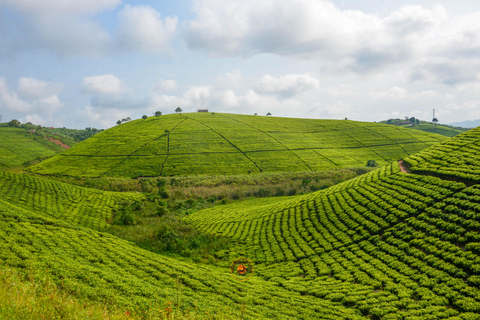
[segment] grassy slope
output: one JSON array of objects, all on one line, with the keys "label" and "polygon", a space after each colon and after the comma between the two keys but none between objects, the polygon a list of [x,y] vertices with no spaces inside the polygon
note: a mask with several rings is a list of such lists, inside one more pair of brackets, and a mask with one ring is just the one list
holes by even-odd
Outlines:
[{"label": "grassy slope", "polygon": [[445,140],[443,136],[379,124],[348,121],[280,118],[225,114],[210,114],[193,113],[189,114],[175,114],[132,121],[115,127],[100,133],[59,155],[29,169],[33,172],[44,174],[55,174],[79,176],[125,176],[132,177],[145,176],[201,174],[230,174],[253,173],[263,171],[304,171],[343,167],[365,166],[367,160],[374,159],[380,164],[385,164]]},{"label": "grassy slope", "polygon": [[5,168],[20,166],[25,163],[39,158],[41,159],[51,157],[66,150],[48,139],[61,139],[63,143],[65,143],[70,146],[76,145],[76,142],[63,137],[61,138],[44,131],[32,133],[25,128],[14,128],[6,126],[0,126],[0,169]]},{"label": "grassy slope", "polygon": [[[359,310],[363,315],[378,319],[480,319],[480,197],[479,172],[476,166],[480,141],[480,130],[475,129],[409,158],[414,168],[425,169],[433,165],[444,165],[444,172],[438,168],[434,173],[440,177],[401,173],[397,164],[391,165],[322,191],[285,200],[256,200],[203,210],[190,215],[189,222],[203,231],[224,235],[236,241],[237,247],[233,250],[245,255],[255,261],[259,275],[292,291],[332,301],[339,301],[344,305]],[[450,181],[455,177],[448,169],[458,168],[459,175],[468,183]]]},{"label": "grassy slope", "polygon": [[56,146],[52,143],[51,149],[43,144],[36,141],[31,137],[25,135],[26,130],[18,128],[12,128],[4,127],[0,129],[0,168],[18,166],[30,160],[32,160],[38,157],[43,158],[52,156],[58,153]]}]

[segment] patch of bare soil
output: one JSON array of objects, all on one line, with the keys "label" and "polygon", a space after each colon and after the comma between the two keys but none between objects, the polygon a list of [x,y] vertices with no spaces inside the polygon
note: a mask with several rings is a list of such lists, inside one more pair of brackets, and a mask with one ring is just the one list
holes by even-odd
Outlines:
[{"label": "patch of bare soil", "polygon": [[49,138],[48,141],[52,142],[65,149],[70,149],[71,147],[61,142],[60,140],[52,138]]},{"label": "patch of bare soil", "polygon": [[410,172],[407,167],[403,160],[400,160],[399,163],[399,167],[400,165],[401,172],[407,173],[411,173]]}]

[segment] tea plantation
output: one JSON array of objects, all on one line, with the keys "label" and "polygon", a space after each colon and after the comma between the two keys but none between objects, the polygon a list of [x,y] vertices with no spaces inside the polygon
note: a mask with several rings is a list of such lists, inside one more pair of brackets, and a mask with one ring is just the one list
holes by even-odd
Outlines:
[{"label": "tea plantation", "polygon": [[234,250],[248,256],[257,263],[258,275],[300,294],[340,303],[359,311],[362,315],[377,319],[480,319],[480,188],[476,166],[480,141],[480,129],[473,129],[442,144],[414,155],[407,159],[415,173],[429,173],[437,176],[401,173],[396,163],[322,191],[272,203],[257,200],[203,210],[187,218],[193,225],[205,231],[223,235],[235,240],[238,246]]},{"label": "tea plantation", "polygon": [[53,156],[59,153],[59,149],[63,149],[53,143],[46,141],[39,142],[31,135],[27,134],[27,130],[18,128],[0,127],[0,169],[15,166],[19,166],[28,161],[36,159],[37,157],[42,158]]},{"label": "tea plantation", "polygon": [[375,160],[379,165],[384,165],[447,139],[445,136],[381,124],[340,120],[326,120],[281,118],[228,114],[188,113],[190,114],[174,114],[131,121],[101,132],[61,154],[30,168],[31,172],[48,175],[52,174],[89,177],[112,176],[138,177],[155,176],[169,176],[199,174],[238,174],[277,171],[314,171],[331,168],[365,166],[368,160]]},{"label": "tea plantation", "polygon": [[[185,218],[188,224],[205,233],[222,235],[230,240],[227,248],[214,253],[220,260],[216,263],[195,263],[188,259],[170,257],[144,250],[129,242],[104,232],[123,199],[143,199],[141,193],[116,193],[83,188],[32,176],[0,171],[0,270],[13,269],[32,282],[48,278],[62,291],[102,303],[128,316],[147,319],[173,319],[172,309],[180,311],[176,319],[391,319],[416,320],[438,319],[461,320],[480,319],[480,174],[479,169],[480,129],[474,129],[438,144],[437,136],[394,127],[345,121],[282,119],[215,114],[165,116],[126,123],[98,134],[61,155],[32,168],[35,172],[64,174],[81,175],[83,170],[92,176],[121,174],[122,169],[133,177],[146,168],[129,162],[164,152],[164,161],[159,174],[181,174],[189,163],[201,173],[209,172],[201,162],[192,160],[194,152],[201,154],[201,142],[187,131],[207,132],[212,140],[210,158],[227,171],[227,162],[218,156],[239,155],[250,160],[236,163],[240,171],[254,165],[265,171],[283,170],[281,162],[312,166],[305,158],[273,158],[277,153],[298,155],[300,151],[316,153],[335,150],[337,156],[324,159],[345,159],[344,151],[374,152],[385,161],[390,157],[401,158],[394,148],[402,148],[404,160],[410,173],[403,173],[397,160],[353,179],[316,192],[295,196],[244,200],[200,210]],[[246,257],[254,263],[254,275],[246,281],[238,281],[230,275],[230,263],[237,257]],[[240,123],[243,129],[262,127],[265,134],[249,141],[247,134],[239,138],[227,129],[233,123]],[[104,159],[115,152],[118,159],[110,163]],[[148,134],[155,128],[160,132],[158,138]],[[322,135],[326,137],[319,148],[316,144]],[[121,134],[130,125],[130,136]],[[415,154],[413,149],[421,145],[423,150]],[[269,151],[272,159],[261,160]],[[68,161],[78,159],[78,168]],[[162,131],[167,147],[161,141]],[[295,133],[286,128],[295,127]]]}]

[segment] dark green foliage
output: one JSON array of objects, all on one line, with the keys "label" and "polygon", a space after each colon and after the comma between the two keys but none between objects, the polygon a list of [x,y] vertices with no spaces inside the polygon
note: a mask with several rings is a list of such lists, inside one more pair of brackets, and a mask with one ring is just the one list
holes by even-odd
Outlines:
[{"label": "dark green foliage", "polygon": [[368,166],[366,167],[378,167],[378,163],[374,160],[368,160],[366,165]]}]

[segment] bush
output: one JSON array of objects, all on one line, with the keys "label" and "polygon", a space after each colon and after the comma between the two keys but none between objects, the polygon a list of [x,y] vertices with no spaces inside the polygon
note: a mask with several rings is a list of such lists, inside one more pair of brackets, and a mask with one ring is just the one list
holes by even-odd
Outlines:
[{"label": "bush", "polygon": [[378,163],[374,160],[368,160],[367,163],[367,167],[378,167]]}]

